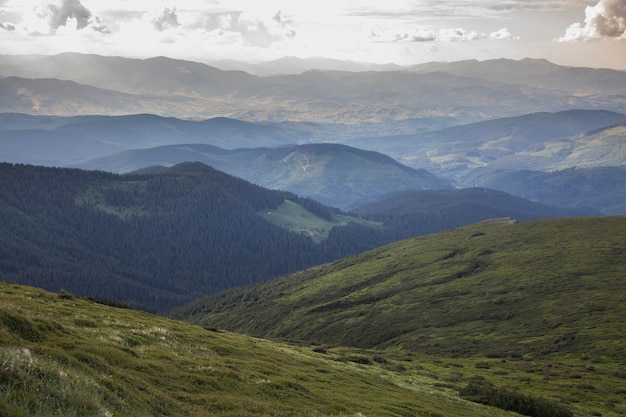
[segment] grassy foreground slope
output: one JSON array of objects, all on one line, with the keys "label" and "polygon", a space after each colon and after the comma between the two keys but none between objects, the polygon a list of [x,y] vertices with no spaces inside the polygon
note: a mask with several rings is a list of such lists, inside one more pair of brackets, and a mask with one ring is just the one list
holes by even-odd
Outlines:
[{"label": "grassy foreground slope", "polygon": [[[316,351],[310,347],[294,346],[206,329],[137,311],[109,306],[77,298],[66,292],[55,294],[31,287],[0,283],[0,415],[13,417],[144,416],[433,416],[507,416],[511,414],[458,399],[455,391],[433,390],[426,383],[402,387],[391,366],[393,361],[366,364],[340,352],[335,354]],[[396,364],[399,373],[404,368]]]}]

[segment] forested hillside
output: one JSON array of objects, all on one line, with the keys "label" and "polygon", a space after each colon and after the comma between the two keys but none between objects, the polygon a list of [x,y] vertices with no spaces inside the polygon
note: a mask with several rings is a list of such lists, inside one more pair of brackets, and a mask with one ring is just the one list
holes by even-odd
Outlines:
[{"label": "forested hillside", "polygon": [[567,209],[534,202],[499,191],[485,188],[469,188],[465,189],[418,191],[393,193],[354,209],[350,212],[366,219],[384,223],[388,229],[395,231],[394,240],[438,232],[492,218],[510,217],[522,221],[551,217],[594,215],[599,213],[589,209]]},{"label": "forested hillside", "polygon": [[518,171],[508,170],[475,170],[463,180],[482,186],[511,193],[535,201],[542,201],[549,204],[564,205],[570,207],[591,208],[605,215],[618,214],[626,214],[626,165],[588,168],[572,168],[550,172],[523,170]]},{"label": "forested hillside", "polygon": [[293,233],[266,220],[261,214],[273,209],[290,200],[309,208],[315,216],[332,217],[333,210],[285,192],[270,191],[235,178],[201,164],[181,164],[161,174],[124,176],[98,172],[19,165],[0,164],[0,280],[17,282],[57,291],[62,289],[79,294],[115,299],[143,309],[162,311],[211,292],[264,280],[367,249],[371,242],[355,241],[348,233],[334,232],[324,241],[316,242],[308,236]]}]

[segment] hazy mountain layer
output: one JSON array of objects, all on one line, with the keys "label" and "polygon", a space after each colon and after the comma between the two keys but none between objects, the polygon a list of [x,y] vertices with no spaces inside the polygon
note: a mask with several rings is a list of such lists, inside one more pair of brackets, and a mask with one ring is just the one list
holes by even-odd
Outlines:
[{"label": "hazy mountain layer", "polygon": [[[177,144],[196,143],[209,144],[227,149],[249,147],[273,146],[294,143],[308,139],[311,135],[310,129],[299,129],[295,126],[282,126],[269,124],[251,123],[225,118],[217,118],[199,121],[195,121],[167,118],[147,114],[124,116],[89,116],[63,117],[37,116],[11,113],[0,115],[0,161],[52,166],[60,166],[74,164],[125,150]],[[175,162],[192,161],[196,159],[183,159]]]},{"label": "hazy mountain layer", "polygon": [[[466,73],[443,67],[439,70],[354,72],[313,70],[301,74],[258,77],[239,71],[223,71],[208,65],[159,57],[144,60],[76,54],[63,54],[55,56],[20,59],[3,58],[4,65],[0,65],[0,75],[28,78],[55,78],[107,90],[96,95],[89,101],[85,86],[60,87],[55,80],[41,81],[23,80],[13,88],[1,87],[10,78],[0,80],[0,90],[5,92],[0,111],[66,115],[81,112],[81,107],[96,110],[101,114],[119,114],[129,108],[134,112],[206,118],[221,116],[257,121],[306,121],[354,125],[369,123],[379,125],[378,130],[392,132],[394,122],[401,120],[414,120],[416,132],[438,119],[446,125],[517,115],[537,111],[556,111],[576,108],[608,110],[626,112],[626,98],[623,92],[607,86],[624,84],[625,75],[622,71],[592,70],[579,71],[553,65],[528,65],[529,61],[504,61],[504,65],[492,65],[488,76],[480,77],[469,68]],[[576,81],[576,88],[547,81],[542,84],[530,83],[533,78],[556,80],[562,73],[570,83]],[[119,92],[134,95],[138,98],[116,96]],[[571,72],[577,73],[574,78],[567,76]],[[523,75],[511,78],[510,73]],[[116,98],[106,100],[107,94]]]},{"label": "hazy mountain layer", "polygon": [[411,70],[419,72],[445,72],[451,74],[511,84],[520,83],[537,88],[566,91],[576,94],[626,94],[626,72],[608,69],[602,69],[559,66],[544,59],[531,59],[527,58],[519,61],[504,59],[485,60],[485,61],[470,60],[447,63],[439,62],[428,63],[414,66]]},{"label": "hazy mountain layer", "polygon": [[518,171],[504,170],[473,170],[463,181],[481,186],[504,191],[532,200],[565,207],[591,208],[603,214],[626,214],[626,166],[619,167],[575,168],[550,172],[545,172],[522,170]]},{"label": "hazy mountain layer", "polygon": [[307,145],[267,148],[239,149],[230,151],[206,145],[190,145],[170,146],[141,150],[128,151],[77,165],[82,168],[121,172],[126,172],[153,165],[169,166],[186,161],[200,161],[228,173],[268,188],[290,191],[301,196],[310,197],[327,205],[347,209],[378,196],[395,191],[451,188],[449,183],[432,175],[426,171],[409,168],[382,154],[334,144],[312,144]]}]

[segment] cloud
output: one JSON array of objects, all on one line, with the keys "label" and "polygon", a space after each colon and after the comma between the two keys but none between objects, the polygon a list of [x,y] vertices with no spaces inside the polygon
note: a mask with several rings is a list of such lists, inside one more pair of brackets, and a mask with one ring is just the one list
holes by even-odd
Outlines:
[{"label": "cloud", "polygon": [[87,27],[92,15],[90,11],[81,4],[79,0],[62,0],[58,1],[50,2],[39,7],[37,11],[38,16],[43,20],[47,22],[51,30],[54,31],[67,24],[68,19],[74,19],[76,22],[76,28],[81,29]]},{"label": "cloud", "polygon": [[15,31],[16,27],[12,24],[7,22],[5,23],[0,22],[0,29],[2,29],[8,31]]},{"label": "cloud", "polygon": [[196,28],[217,34],[222,37],[237,38],[246,46],[269,47],[275,42],[293,39],[296,35],[296,31],[293,28],[293,20],[283,15],[281,11],[275,13],[264,17],[258,16],[240,11],[224,11],[222,12],[206,13],[193,24]]},{"label": "cloud", "polygon": [[171,9],[165,6],[159,13],[151,18],[151,22],[153,26],[157,31],[161,32],[170,28],[176,27],[180,25],[176,11],[175,7]]},{"label": "cloud", "polygon": [[462,28],[443,28],[435,29],[419,27],[415,28],[408,32],[395,32],[372,30],[370,37],[380,42],[433,42],[437,41],[446,42],[459,42],[485,40],[516,40],[520,37],[513,36],[507,28],[503,28],[495,32],[488,34],[475,31],[469,31]]},{"label": "cloud", "polygon": [[601,0],[594,6],[587,6],[585,10],[585,23],[574,23],[567,29],[565,35],[557,40],[561,42],[570,42],[594,40],[605,39],[626,39],[626,0]]},{"label": "cloud", "polygon": [[33,9],[29,12],[25,14],[22,21],[19,25],[23,30],[32,34],[54,34],[58,32],[66,33],[72,31],[87,29],[91,29],[97,32],[108,33],[107,27],[98,16],[94,16],[79,0],[48,0]]},{"label": "cloud", "polygon": [[492,32],[489,36],[490,39],[499,40],[519,40],[520,38],[519,36],[515,36],[511,34],[509,30],[507,28],[503,28],[495,32]]}]

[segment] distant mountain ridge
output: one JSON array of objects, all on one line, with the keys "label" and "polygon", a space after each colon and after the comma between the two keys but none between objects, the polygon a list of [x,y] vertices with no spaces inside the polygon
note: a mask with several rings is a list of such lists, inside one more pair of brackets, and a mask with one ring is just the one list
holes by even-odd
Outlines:
[{"label": "distant mountain ridge", "polygon": [[[414,120],[423,126],[431,126],[436,123],[457,124],[538,111],[557,111],[575,108],[592,109],[603,108],[609,110],[626,112],[625,92],[610,85],[626,85],[626,72],[586,69],[582,70],[550,64],[528,65],[528,60],[478,63],[479,67],[492,67],[482,73],[463,63],[423,67],[419,70],[373,71],[356,72],[323,70],[311,70],[298,74],[257,77],[241,71],[223,71],[205,64],[159,57],[142,60],[67,53],[53,56],[40,56],[25,58],[0,57],[0,75],[66,80],[111,91],[109,96],[119,92],[139,97],[115,102],[81,102],[81,87],[64,93],[62,102],[51,103],[55,93],[48,88],[33,89],[32,81],[23,81],[23,87],[44,106],[33,106],[32,100],[24,102],[15,94],[6,96],[10,102],[0,106],[0,111],[35,112],[42,114],[66,115],[80,111],[80,103],[89,108],[98,108],[100,114],[119,114],[132,104],[135,113],[153,113],[162,115],[206,118],[220,116],[256,121],[303,121],[347,124],[372,123],[384,128],[388,122]],[[570,82],[576,82],[576,88],[555,81],[561,76]],[[544,83],[533,83],[534,78],[543,79]]]},{"label": "distant mountain ridge", "polygon": [[337,144],[310,144],[269,148],[258,148],[226,150],[207,145],[189,144],[128,151],[76,165],[84,169],[95,169],[122,173],[154,165],[170,166],[185,161],[200,161],[230,174],[271,189],[285,190],[320,201],[324,204],[345,209],[353,207],[380,195],[395,191],[452,188],[448,181],[438,178],[424,170],[417,170],[403,165],[385,155]]},{"label": "distant mountain ridge", "polygon": [[385,153],[410,166],[419,166],[446,177],[462,177],[474,168],[494,168],[548,170],[563,169],[578,166],[618,166],[626,163],[626,152],[622,145],[625,131],[622,125],[626,120],[625,114],[600,110],[569,110],[555,113],[542,112],[507,118],[496,119],[410,135],[388,136],[384,138],[356,139],[350,142],[354,146]]},{"label": "distant mountain ridge", "polygon": [[310,132],[304,129],[274,124],[260,124],[225,118],[216,118],[197,121],[163,117],[147,114],[120,116],[78,116],[70,117],[32,116],[12,113],[14,114],[0,114],[0,160],[7,162],[14,162],[44,165],[60,166],[74,164],[129,149],[146,148],[164,145],[192,143],[206,143],[225,148],[273,146],[304,141],[310,138]]},{"label": "distant mountain ridge", "polygon": [[453,62],[434,62],[416,65],[410,68],[410,70],[423,73],[440,71],[456,75],[460,75],[510,84],[520,83],[535,87],[589,94],[626,94],[626,71],[597,68],[569,67],[558,65],[544,59],[526,58],[518,61],[506,59],[494,59],[482,61],[474,60],[469,60]]},{"label": "distant mountain ridge", "polygon": [[626,214],[626,166],[622,166],[586,168],[573,168],[549,172],[522,170],[515,171],[502,169],[486,170],[475,170],[463,180],[482,187],[486,187],[507,192],[534,201],[542,201],[548,204],[582,209],[589,208],[605,215]]},{"label": "distant mountain ridge", "polygon": [[227,60],[216,60],[206,61],[210,65],[225,70],[241,70],[253,75],[262,76],[269,76],[283,74],[298,74],[312,70],[327,70],[357,72],[374,71],[396,71],[403,70],[404,67],[394,64],[377,64],[322,58],[300,58],[292,56],[286,56],[275,60],[256,63],[247,63],[239,61]]}]

